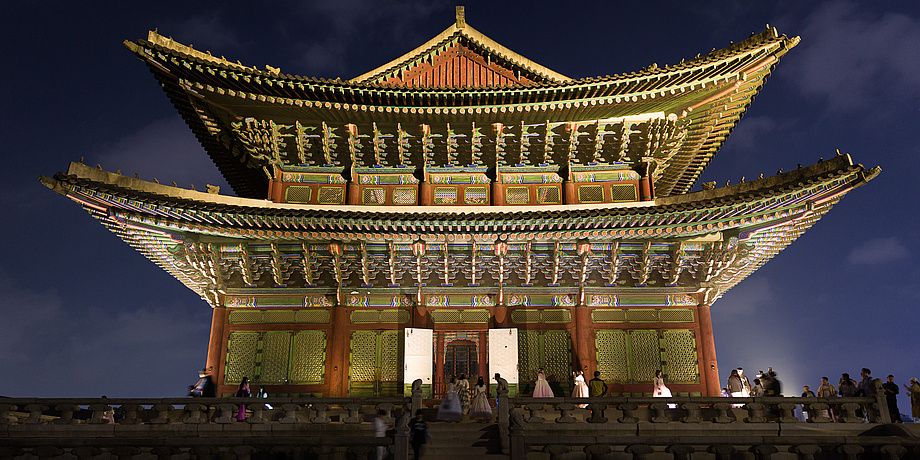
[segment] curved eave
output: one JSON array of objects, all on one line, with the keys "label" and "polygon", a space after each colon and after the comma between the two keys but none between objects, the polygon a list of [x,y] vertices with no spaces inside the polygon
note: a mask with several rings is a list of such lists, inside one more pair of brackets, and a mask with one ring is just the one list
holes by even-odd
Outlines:
[{"label": "curved eave", "polygon": [[[661,227],[662,232],[649,232],[648,236],[660,235],[669,226],[724,221],[730,227],[740,227],[744,219],[751,219],[757,205],[770,215],[779,197],[791,197],[789,203],[825,200],[827,193],[845,193],[871,178],[861,165],[854,165],[847,154],[831,160],[784,174],[719,189],[657,199],[653,202],[613,204],[558,205],[533,207],[497,206],[457,207],[438,206],[382,207],[356,205],[334,206],[285,204],[192,191],[152,183],[72,163],[67,173],[46,180],[46,185],[61,193],[114,212],[126,212],[158,219],[174,220],[178,223],[219,225],[267,230],[315,229],[357,232],[400,232],[411,226],[412,233],[446,231],[445,226],[459,230],[468,224],[479,228],[465,232],[526,231],[529,225],[540,226],[545,231],[572,231],[575,224],[587,229],[639,230],[649,227]],[[229,221],[220,214],[235,215]],[[704,233],[713,228],[699,228]]]}]

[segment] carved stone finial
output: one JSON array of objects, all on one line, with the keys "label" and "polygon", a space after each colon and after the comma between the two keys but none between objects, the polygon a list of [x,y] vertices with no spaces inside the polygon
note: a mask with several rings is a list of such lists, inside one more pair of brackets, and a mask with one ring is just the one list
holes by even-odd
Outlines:
[{"label": "carved stone finial", "polygon": [[219,194],[220,187],[208,184],[206,184],[207,193],[212,194]]},{"label": "carved stone finial", "polygon": [[455,7],[456,15],[456,24],[457,28],[464,28],[466,24],[465,21],[465,7],[459,5]]},{"label": "carved stone finial", "polygon": [[716,182],[714,181],[710,182],[706,182],[702,183],[702,189],[705,190],[712,190],[715,188]]}]

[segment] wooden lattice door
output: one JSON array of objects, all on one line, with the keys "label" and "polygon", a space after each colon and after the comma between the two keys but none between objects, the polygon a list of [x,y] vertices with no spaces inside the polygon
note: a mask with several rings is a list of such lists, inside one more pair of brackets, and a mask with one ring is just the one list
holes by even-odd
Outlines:
[{"label": "wooden lattice door", "polygon": [[392,330],[380,331],[352,331],[349,364],[349,396],[397,396],[403,393],[402,371],[403,353],[402,336],[401,332]]},{"label": "wooden lattice door", "polygon": [[519,371],[519,383],[522,395],[532,393],[539,368],[543,368],[546,377],[557,396],[568,396],[571,392],[571,385],[570,381],[572,372],[571,353],[571,340],[568,330],[528,331],[518,330]]}]

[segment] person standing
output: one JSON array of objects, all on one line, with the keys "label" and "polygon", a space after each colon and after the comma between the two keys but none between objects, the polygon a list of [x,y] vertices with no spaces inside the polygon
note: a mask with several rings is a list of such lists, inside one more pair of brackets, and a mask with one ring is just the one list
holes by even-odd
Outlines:
[{"label": "person standing", "polygon": [[555,396],[547,380],[546,380],[544,372],[541,367],[538,371],[533,397],[550,397],[550,398]]},{"label": "person standing", "polygon": [[871,371],[867,368],[862,368],[861,373],[862,380],[857,384],[856,396],[868,396],[869,383],[871,382]]},{"label": "person standing", "polygon": [[747,397],[751,396],[752,385],[747,376],[743,372],[743,368],[738,366],[737,372],[741,380],[742,386],[742,397]]},{"label": "person standing", "polygon": [[[248,377],[244,376],[240,384],[237,392],[235,396],[239,398],[247,398],[251,397],[251,394]],[[237,421],[245,421],[246,404],[240,404],[238,409],[237,418],[236,416]]]},{"label": "person standing", "polygon": [[895,384],[893,375],[887,375],[887,382],[882,385],[886,399],[891,421],[893,423],[902,423],[897,403],[897,396],[899,393],[899,387]]},{"label": "person standing", "polygon": [[461,413],[465,414],[469,413],[470,407],[470,383],[467,379],[465,374],[461,373],[459,378],[457,382],[457,390],[460,402],[461,409]]},{"label": "person standing", "polygon": [[[803,392],[801,396],[804,398],[811,397],[815,397],[815,392],[811,391],[809,386],[805,385],[803,388]],[[802,414],[803,418],[802,421],[807,421],[810,413],[806,410],[806,406],[804,403],[802,406]]]},{"label": "person standing", "polygon": [[[673,397],[668,387],[665,385],[663,375],[661,369],[655,371],[653,379],[653,397],[664,397],[668,398]],[[676,404],[667,404],[670,409],[676,408]]]},{"label": "person standing", "polygon": [[470,417],[477,420],[484,421],[492,421],[492,410],[488,400],[488,387],[485,385],[483,377],[479,377],[476,385],[473,389],[474,395],[470,411]]},{"label": "person standing", "polygon": [[742,381],[738,373],[737,369],[733,369],[728,379],[727,384],[727,389],[731,397],[742,397],[743,393],[742,394],[743,386]]},{"label": "person standing", "polygon": [[750,394],[754,397],[763,397],[764,395],[764,389],[759,378],[755,378],[753,382],[754,384],[752,388],[752,393]]},{"label": "person standing", "polygon": [[856,396],[857,390],[856,382],[852,379],[850,377],[848,373],[843,373],[838,383],[838,392],[840,397],[852,397]]},{"label": "person standing", "polygon": [[452,377],[447,389],[445,396],[438,410],[437,416],[438,420],[454,422],[459,422],[462,417],[460,401],[457,392],[457,387],[455,378]]},{"label": "person standing", "polygon": [[910,378],[911,386],[904,385],[910,395],[911,407],[911,416],[915,422],[920,420],[920,384],[916,378]]},{"label": "person standing", "polygon": [[[374,435],[378,438],[382,438],[386,436],[386,432],[391,426],[386,421],[386,411],[382,410],[378,410],[377,415],[374,420]],[[386,453],[386,446],[377,446],[376,451],[376,456],[377,460],[383,460]]]},{"label": "person standing", "polygon": [[[590,392],[588,387],[584,379],[584,375],[582,371],[576,371],[573,373],[574,377],[574,386],[572,394],[572,398],[586,398],[590,396]],[[586,404],[579,404],[578,407],[583,408],[587,406]]]},{"label": "person standing", "polygon": [[604,380],[600,379],[601,371],[594,371],[594,376],[588,383],[589,393],[590,391],[590,397],[602,397],[607,394],[608,388]]},{"label": "person standing", "polygon": [[409,422],[409,437],[414,453],[414,459],[419,460],[421,457],[422,446],[427,443],[430,438],[427,424],[424,420],[424,412],[420,409],[415,412],[415,418]]},{"label": "person standing", "polygon": [[[817,397],[822,398],[837,398],[837,390],[829,381],[828,377],[822,377],[821,379],[822,383],[817,390]],[[828,409],[824,411],[824,415],[834,421],[836,421],[836,413],[833,405]]]}]

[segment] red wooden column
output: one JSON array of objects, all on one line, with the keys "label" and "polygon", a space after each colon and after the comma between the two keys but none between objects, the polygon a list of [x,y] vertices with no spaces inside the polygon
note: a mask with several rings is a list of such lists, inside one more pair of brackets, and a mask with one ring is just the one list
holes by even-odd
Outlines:
[{"label": "red wooden column", "polygon": [[585,370],[585,375],[591,375],[596,368],[596,355],[594,351],[594,342],[593,329],[591,325],[590,314],[590,310],[586,305],[580,304],[574,308],[575,327],[572,335],[573,347],[575,354],[573,365],[576,369]]},{"label": "red wooden column", "polygon": [[329,377],[329,397],[346,397],[348,390],[347,372],[348,368],[348,347],[351,336],[350,324],[346,307],[338,302],[332,309],[332,324],[328,335],[329,347],[330,351],[327,355],[327,373]]},{"label": "red wooden column", "polygon": [[432,396],[441,397],[446,391],[446,387],[444,374],[445,354],[445,339],[443,331],[434,331],[436,344],[435,353],[436,372],[435,379],[432,391]]},{"label": "red wooden column", "polygon": [[229,312],[227,308],[223,306],[217,306],[212,309],[212,320],[207,360],[205,368],[212,377],[215,384],[218,385],[223,383],[222,358],[225,354],[224,345],[226,343],[225,336],[225,331],[228,320]]},{"label": "red wooden column", "polygon": [[704,303],[698,305],[697,311],[700,328],[700,342],[702,347],[700,351],[700,371],[702,383],[706,391],[704,396],[720,396],[720,385],[713,330],[711,321],[710,306]]}]

